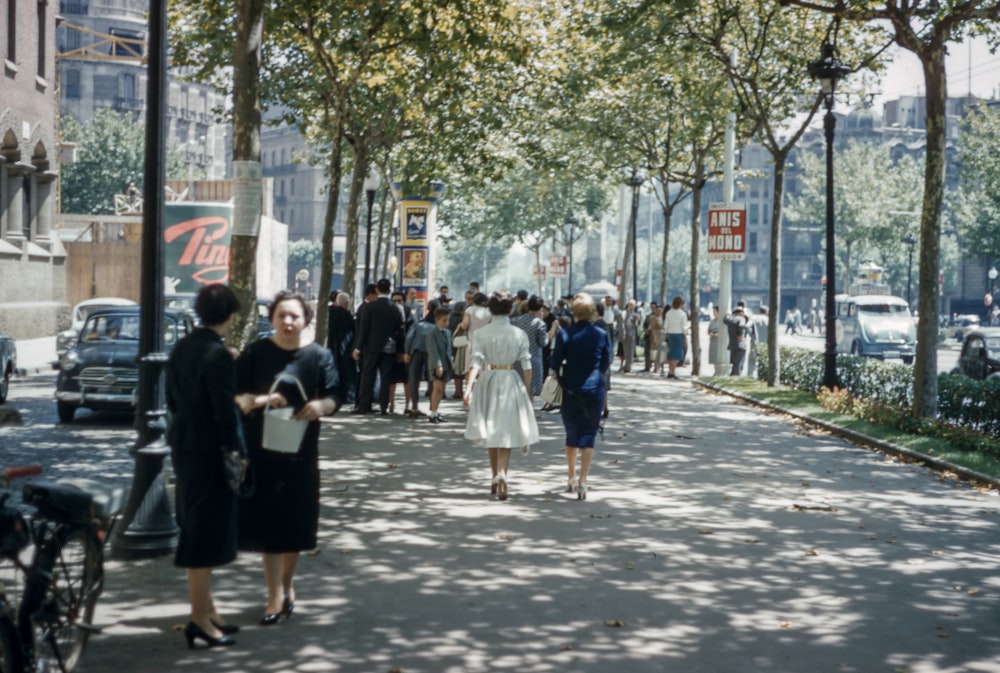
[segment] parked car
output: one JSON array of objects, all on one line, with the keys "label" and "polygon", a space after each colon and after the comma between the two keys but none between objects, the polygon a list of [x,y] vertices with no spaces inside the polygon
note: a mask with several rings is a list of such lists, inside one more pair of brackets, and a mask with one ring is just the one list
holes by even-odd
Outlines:
[{"label": "parked car", "polygon": [[972,329],[965,334],[962,347],[957,366],[952,373],[958,373],[976,379],[1000,379],[1000,327],[983,327],[976,329]]},{"label": "parked car", "polygon": [[915,356],[916,330],[906,300],[888,295],[862,295],[850,296],[841,294],[836,296],[836,320],[835,329],[837,352],[886,360],[898,358],[911,365]]},{"label": "parked car", "polygon": [[980,326],[981,320],[979,316],[974,314],[963,314],[956,316],[948,330],[948,336],[954,338],[961,343],[966,333]]},{"label": "parked car", "polygon": [[117,306],[133,306],[137,303],[128,299],[113,297],[102,297],[89,299],[78,303],[74,308],[71,315],[71,327],[57,334],[56,343],[56,351],[57,361],[53,363],[53,368],[58,368],[58,360],[77,340],[79,333],[90,314],[97,310]]},{"label": "parked car", "polygon": [[[138,383],[138,360],[140,325],[140,307],[133,306],[108,308],[93,311],[88,317],[75,343],[60,359],[55,395],[60,422],[71,422],[78,408],[101,409],[134,410]],[[193,322],[188,314],[168,310],[163,317],[164,350],[169,352],[177,341],[195,328]]]},{"label": "parked car", "polygon": [[14,338],[7,335],[0,334],[0,403],[5,402],[8,396],[10,380],[16,371],[17,360],[16,345]]},{"label": "parked car", "polygon": [[199,325],[200,321],[194,309],[194,302],[196,297],[196,293],[174,293],[164,295],[164,310],[171,311],[178,311],[186,314],[193,320],[195,325]]}]

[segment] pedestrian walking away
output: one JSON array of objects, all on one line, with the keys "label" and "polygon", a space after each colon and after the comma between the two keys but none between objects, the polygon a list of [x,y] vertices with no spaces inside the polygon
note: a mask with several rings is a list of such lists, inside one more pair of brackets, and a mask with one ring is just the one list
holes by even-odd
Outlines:
[{"label": "pedestrian walking away", "polygon": [[434,314],[436,328],[426,335],[425,339],[427,358],[428,377],[432,384],[432,391],[430,405],[430,422],[437,424],[446,421],[438,411],[440,402],[444,396],[446,384],[453,376],[453,360],[451,338],[451,333],[448,328],[450,309],[443,307],[438,307]]},{"label": "pedestrian walking away", "polygon": [[[245,437],[257,478],[255,494],[239,503],[239,546],[241,550],[262,553],[268,604],[259,622],[263,626],[275,625],[282,616],[291,617],[296,599],[294,576],[300,552],[316,548],[319,516],[319,480],[318,445],[321,416],[334,414],[344,401],[330,351],[314,343],[303,344],[302,332],[312,320],[312,311],[304,295],[284,290],[276,296],[268,311],[276,333],[272,337],[251,343],[237,359],[238,402],[244,414]],[[309,422],[298,446],[272,450],[263,446],[265,407],[288,407],[294,410],[294,419]]]},{"label": "pedestrian walking away", "polygon": [[[531,361],[527,334],[510,324],[510,314],[513,302],[509,291],[499,291],[493,293],[487,304],[493,321],[477,330],[473,343],[463,402],[469,410],[464,437],[487,449],[492,475],[491,492],[501,500],[508,498],[508,472],[512,448],[521,448],[523,452],[539,440],[539,433],[531,401],[528,394],[532,379]],[[520,362],[524,373],[519,377],[514,370],[514,362]]]},{"label": "pedestrian walking away", "polygon": [[[578,499],[585,500],[587,496],[587,483],[606,395],[604,374],[610,367],[612,356],[611,346],[607,331],[593,324],[599,319],[593,298],[589,294],[579,293],[570,304],[574,322],[556,335],[550,369],[559,379],[563,389],[563,401],[560,411],[565,431],[565,453],[568,471],[566,492],[577,492]],[[575,476],[577,452],[581,458],[579,477]]]}]

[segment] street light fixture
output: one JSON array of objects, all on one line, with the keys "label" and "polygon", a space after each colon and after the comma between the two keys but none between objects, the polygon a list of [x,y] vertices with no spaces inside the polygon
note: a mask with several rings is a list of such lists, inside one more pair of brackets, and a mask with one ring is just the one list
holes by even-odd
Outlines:
[{"label": "street light fixture", "polygon": [[820,60],[808,63],[808,72],[812,77],[820,82],[826,113],[824,119],[824,125],[826,145],[826,269],[826,314],[825,319],[826,329],[823,386],[833,390],[838,384],[836,365],[835,292],[834,215],[833,147],[836,118],[832,111],[834,103],[834,96],[837,82],[852,71],[838,59],[836,49],[830,42],[823,42]]},{"label": "street light fixture", "polygon": [[911,296],[912,270],[912,260],[914,248],[917,241],[911,232],[900,241],[909,246],[908,255],[908,265],[907,288],[906,298],[908,306],[912,311]]},{"label": "street light fixture", "polygon": [[569,230],[568,239],[568,265],[567,294],[572,296],[572,276],[573,254],[574,232],[574,228],[578,225],[579,221],[571,214],[566,216],[564,223]]},{"label": "street light fixture", "polygon": [[370,282],[371,262],[371,245],[372,223],[372,214],[375,196],[377,191],[381,185],[381,176],[376,167],[372,166],[369,173],[364,182],[364,188],[367,198],[367,220],[366,241],[365,264],[364,287],[368,286]]},{"label": "street light fixture", "polygon": [[[996,281],[1000,273],[997,269],[994,263],[987,272],[987,276],[990,282],[990,286],[989,305],[996,307],[995,297],[996,293]],[[990,325],[993,326],[993,320],[991,316]]]}]

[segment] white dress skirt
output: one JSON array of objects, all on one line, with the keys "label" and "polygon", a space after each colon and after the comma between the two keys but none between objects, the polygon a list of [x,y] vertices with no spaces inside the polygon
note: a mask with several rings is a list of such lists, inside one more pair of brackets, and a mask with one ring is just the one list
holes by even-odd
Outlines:
[{"label": "white dress skirt", "polygon": [[539,433],[532,404],[522,378],[513,367],[514,362],[520,362],[525,371],[532,370],[528,338],[524,331],[512,326],[508,316],[494,316],[493,321],[477,330],[472,347],[469,365],[481,369],[472,389],[465,437],[486,448],[520,448],[539,442]]}]

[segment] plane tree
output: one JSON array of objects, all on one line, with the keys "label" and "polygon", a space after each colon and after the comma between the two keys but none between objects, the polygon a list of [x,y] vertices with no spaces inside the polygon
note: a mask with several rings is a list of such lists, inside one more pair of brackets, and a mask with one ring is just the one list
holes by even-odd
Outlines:
[{"label": "plane tree", "polygon": [[[936,288],[941,267],[941,214],[945,196],[947,79],[945,61],[948,45],[974,35],[985,35],[996,41],[1000,36],[1000,3],[996,0],[919,0],[903,2],[891,0],[784,0],[788,4],[859,25],[912,53],[918,58],[924,75],[926,115],[926,154],[920,224],[920,242],[919,287]],[[915,417],[934,418],[938,410],[937,336],[939,312],[937,293],[925,291],[919,295],[919,317],[914,372],[914,396],[912,412]]]}]

